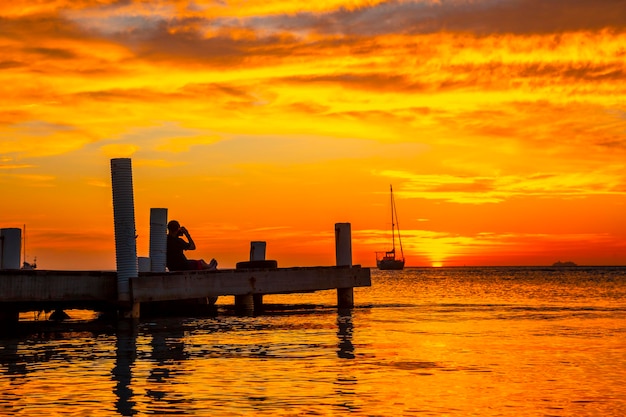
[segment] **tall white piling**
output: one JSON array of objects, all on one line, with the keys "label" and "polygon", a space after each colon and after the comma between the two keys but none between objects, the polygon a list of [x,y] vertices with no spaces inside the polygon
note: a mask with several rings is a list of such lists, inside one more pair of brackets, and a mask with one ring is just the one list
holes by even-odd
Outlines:
[{"label": "tall white piling", "polygon": [[165,272],[166,270],[167,233],[167,228],[168,208],[150,208],[150,242],[149,246],[150,268],[151,272]]},{"label": "tall white piling", "polygon": [[114,226],[116,253],[117,279],[118,301],[123,302],[130,302],[129,278],[138,277],[138,266],[136,242],[136,233],[134,207],[132,172],[131,158],[113,158],[111,162],[111,169],[114,216]]},{"label": "tall white piling", "polygon": [[[350,223],[335,223],[335,230],[336,262],[336,266],[343,266],[352,267],[351,233],[351,227]],[[353,288],[337,288],[337,299],[339,308],[350,308],[354,306]]]},{"label": "tall white piling", "polygon": [[22,237],[20,228],[4,228],[0,230],[0,269],[20,269],[21,265],[21,242]]}]

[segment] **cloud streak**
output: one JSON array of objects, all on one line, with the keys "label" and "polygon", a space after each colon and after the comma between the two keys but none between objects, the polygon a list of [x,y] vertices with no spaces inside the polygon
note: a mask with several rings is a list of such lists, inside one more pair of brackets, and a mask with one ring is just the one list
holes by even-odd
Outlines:
[{"label": "cloud streak", "polygon": [[617,166],[613,169],[595,172],[575,173],[534,173],[527,176],[516,175],[489,177],[467,177],[447,175],[422,175],[405,172],[384,172],[380,174],[395,180],[403,180],[403,188],[395,192],[403,198],[417,198],[439,200],[456,203],[470,203],[475,204],[498,203],[508,199],[520,197],[555,198],[581,198],[593,195],[626,195],[626,186],[621,175],[624,166]]}]

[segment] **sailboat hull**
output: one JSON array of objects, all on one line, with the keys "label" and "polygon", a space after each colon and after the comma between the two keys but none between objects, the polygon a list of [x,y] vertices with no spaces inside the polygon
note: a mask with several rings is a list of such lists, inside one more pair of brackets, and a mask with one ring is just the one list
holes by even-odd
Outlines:
[{"label": "sailboat hull", "polygon": [[380,260],[377,262],[377,266],[379,270],[403,270],[404,268],[404,260],[398,260],[392,259],[394,260]]}]

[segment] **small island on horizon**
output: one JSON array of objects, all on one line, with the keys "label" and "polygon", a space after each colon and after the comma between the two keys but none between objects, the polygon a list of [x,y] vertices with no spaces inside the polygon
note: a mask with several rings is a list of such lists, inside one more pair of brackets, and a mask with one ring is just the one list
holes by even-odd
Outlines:
[{"label": "small island on horizon", "polygon": [[578,266],[577,264],[571,261],[561,262],[562,261],[558,261],[554,263],[553,262],[552,266],[557,267],[573,267]]}]

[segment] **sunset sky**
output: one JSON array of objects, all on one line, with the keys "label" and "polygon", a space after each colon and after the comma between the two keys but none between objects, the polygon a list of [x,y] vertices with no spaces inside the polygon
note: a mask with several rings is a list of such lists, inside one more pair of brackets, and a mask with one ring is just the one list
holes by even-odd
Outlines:
[{"label": "sunset sky", "polygon": [[250,240],[267,241],[267,257],[282,266],[334,265],[334,223],[351,222],[354,264],[375,266],[375,252],[390,248],[389,184],[393,184],[404,250],[408,266],[511,265],[548,265],[560,260],[586,265],[626,265],[626,0],[340,0],[318,1],[227,0],[199,1],[16,0],[0,4],[0,228],[27,226],[27,261],[36,256],[39,269],[115,269],[110,158],[132,157],[139,256],[148,256],[150,207],[162,207],[189,229],[199,248],[189,258],[216,258],[224,269],[248,259]]}]

